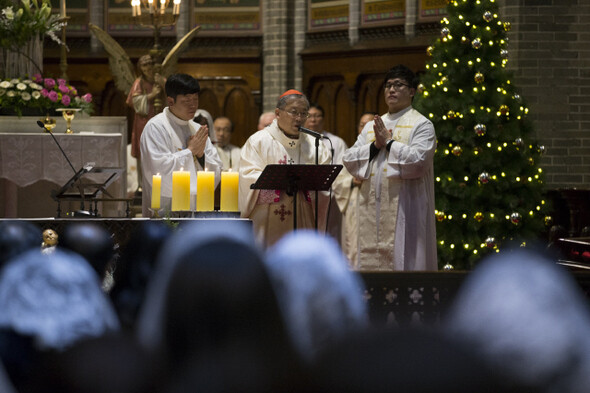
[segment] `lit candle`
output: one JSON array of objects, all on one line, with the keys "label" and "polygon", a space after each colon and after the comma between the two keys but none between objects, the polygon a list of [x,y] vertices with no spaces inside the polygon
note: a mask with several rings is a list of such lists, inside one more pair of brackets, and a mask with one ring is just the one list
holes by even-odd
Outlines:
[{"label": "lit candle", "polygon": [[154,12],[154,8],[156,7],[154,3],[154,0],[148,0],[148,6],[150,14],[153,14]]},{"label": "lit candle", "polygon": [[160,13],[163,14],[165,13],[166,1],[167,0],[160,0]]},{"label": "lit candle", "polygon": [[173,3],[173,15],[179,15],[180,10],[180,6],[181,0],[174,0]]},{"label": "lit candle", "polygon": [[157,175],[153,175],[152,180],[151,208],[155,210],[156,210],[160,209],[161,197],[161,175],[158,173]]},{"label": "lit candle", "polygon": [[197,196],[196,211],[214,211],[214,172],[204,171],[197,171]]},{"label": "lit candle", "polygon": [[172,202],[171,211],[186,211],[190,210],[190,172],[184,171],[182,167],[180,171],[174,171],[172,181]]},{"label": "lit candle", "polygon": [[239,211],[238,204],[238,196],[239,172],[221,172],[220,207],[220,211]]},{"label": "lit candle", "polygon": [[66,16],[66,1],[64,0],[60,0],[60,14],[61,18],[65,18]]}]

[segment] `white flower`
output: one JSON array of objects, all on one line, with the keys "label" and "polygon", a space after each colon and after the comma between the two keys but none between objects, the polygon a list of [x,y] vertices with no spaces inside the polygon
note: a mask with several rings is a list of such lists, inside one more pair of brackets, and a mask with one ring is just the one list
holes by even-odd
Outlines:
[{"label": "white flower", "polygon": [[18,83],[16,86],[17,89],[22,91],[26,90],[27,87],[25,83]]},{"label": "white flower", "polygon": [[12,85],[9,81],[5,80],[5,81],[0,82],[0,87],[4,89],[10,88]]},{"label": "white flower", "polygon": [[11,98],[16,96],[16,94],[14,90],[8,90],[6,94],[7,96]]},{"label": "white flower", "polygon": [[25,101],[29,101],[31,98],[31,94],[30,94],[27,92],[22,92],[21,94],[21,98]]},{"label": "white flower", "polygon": [[36,100],[40,98],[41,97],[41,93],[38,91],[33,91],[31,94],[34,99]]},{"label": "white flower", "polygon": [[11,79],[10,82],[12,84],[16,84],[20,83],[20,80],[15,78],[16,79]]},{"label": "white flower", "polygon": [[43,87],[38,84],[34,82],[33,82],[28,86],[35,90],[42,90]]},{"label": "white flower", "polygon": [[32,80],[28,79],[26,79],[22,81],[23,83],[27,84],[31,84],[32,82]]},{"label": "white flower", "polygon": [[2,14],[9,20],[13,20],[14,18],[14,12],[11,5],[8,7],[7,7],[2,10]]}]

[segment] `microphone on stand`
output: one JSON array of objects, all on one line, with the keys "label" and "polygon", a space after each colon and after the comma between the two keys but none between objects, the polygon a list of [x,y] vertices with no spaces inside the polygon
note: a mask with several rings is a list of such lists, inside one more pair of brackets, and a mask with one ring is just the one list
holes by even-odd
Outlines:
[{"label": "microphone on stand", "polygon": [[[51,130],[47,129],[43,123],[38,120],[37,123],[38,126],[46,130],[50,134],[62,153],[68,163],[74,172],[74,176],[78,174],[65,152],[51,131]],[[91,217],[92,213],[84,209],[84,193],[82,189],[80,189],[81,203],[81,210],[73,212],[73,217]]]},{"label": "microphone on stand", "polygon": [[73,166],[71,162],[59,143],[51,131],[52,130],[47,129],[43,123],[39,120],[38,119],[37,124],[38,126],[44,129],[50,134],[62,153],[65,158],[75,174],[77,174],[77,172]]},{"label": "microphone on stand", "polygon": [[307,134],[315,138],[319,139],[326,138],[322,134],[304,127],[300,126],[299,129],[299,131]]}]

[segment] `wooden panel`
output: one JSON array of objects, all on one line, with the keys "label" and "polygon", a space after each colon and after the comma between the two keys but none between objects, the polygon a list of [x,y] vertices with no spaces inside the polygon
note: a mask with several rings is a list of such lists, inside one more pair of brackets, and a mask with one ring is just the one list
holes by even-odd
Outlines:
[{"label": "wooden panel", "polygon": [[233,128],[232,143],[238,146],[242,146],[251,134],[256,131],[256,128],[258,116],[258,111],[253,110],[254,106],[249,93],[243,87],[238,87],[231,90],[227,96],[224,107],[224,113],[226,117],[230,118],[233,124]]}]

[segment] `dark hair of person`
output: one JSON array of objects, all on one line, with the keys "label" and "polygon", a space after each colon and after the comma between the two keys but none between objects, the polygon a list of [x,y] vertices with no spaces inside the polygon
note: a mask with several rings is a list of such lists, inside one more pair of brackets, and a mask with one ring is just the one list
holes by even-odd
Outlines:
[{"label": "dark hair of person", "polygon": [[174,74],[167,78],[165,86],[166,96],[176,99],[177,95],[183,95],[199,93],[200,91],[200,85],[197,79],[187,74]]},{"label": "dark hair of person", "polygon": [[418,84],[418,80],[415,74],[410,69],[403,65],[399,64],[391,68],[387,73],[384,80],[384,84],[389,80],[398,78],[402,79],[408,83],[410,87],[416,89]]},{"label": "dark hair of person", "polygon": [[323,107],[321,106],[317,103],[310,103],[309,109],[314,108],[320,111],[321,112],[321,116],[324,117],[325,113]]},{"label": "dark hair of person", "polygon": [[370,111],[366,111],[362,113],[361,114],[359,118],[361,118],[366,115],[371,115],[375,116],[379,114],[376,112]]}]

